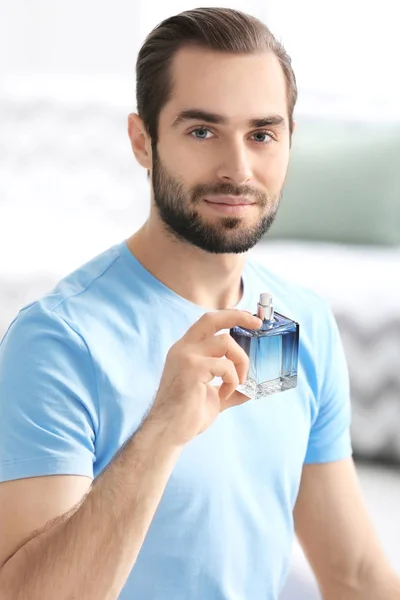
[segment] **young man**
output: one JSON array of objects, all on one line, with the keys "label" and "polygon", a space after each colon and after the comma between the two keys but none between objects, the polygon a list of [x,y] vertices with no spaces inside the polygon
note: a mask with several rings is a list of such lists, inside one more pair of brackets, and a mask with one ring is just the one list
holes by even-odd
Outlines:
[{"label": "young man", "polygon": [[[149,35],[139,54],[137,66],[138,114],[129,115],[129,135],[134,155],[151,177],[151,210],[147,223],[130,238],[111,248],[61,281],[52,293],[22,310],[5,335],[0,352],[0,597],[4,600],[117,600],[277,600],[289,567],[294,524],[326,600],[394,600],[400,598],[400,582],[386,561],[366,513],[353,466],[349,436],[350,407],[347,370],[338,331],[327,304],[311,292],[291,284],[246,257],[246,252],[259,241],[275,219],[287,169],[297,91],[289,57],[261,21],[229,9],[192,10],[166,20]],[[257,328],[261,322],[251,315],[261,292],[272,292],[277,310],[301,323],[298,387],[252,402],[234,390],[247,373],[248,357],[230,335],[214,335],[235,325]],[[223,379],[221,388],[209,385],[216,375]]]}]

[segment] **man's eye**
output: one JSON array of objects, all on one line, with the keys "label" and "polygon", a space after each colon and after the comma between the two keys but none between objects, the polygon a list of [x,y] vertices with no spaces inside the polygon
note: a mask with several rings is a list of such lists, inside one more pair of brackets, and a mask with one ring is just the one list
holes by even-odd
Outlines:
[{"label": "man's eye", "polygon": [[197,139],[208,139],[206,136],[207,132],[212,133],[209,129],[202,127],[196,129],[189,133],[191,135]]},{"label": "man's eye", "polygon": [[[273,135],[267,131],[260,131],[255,133],[254,132],[253,136],[256,137],[255,141],[263,143],[268,143],[273,139],[274,139]],[[264,139],[267,138],[269,139]]]},{"label": "man's eye", "polygon": [[[201,140],[205,140],[210,138],[213,134],[211,130],[205,127],[200,127],[191,131],[189,135],[190,135],[196,139]],[[273,139],[275,139],[272,133],[268,131],[257,131],[252,136],[256,142],[261,143],[269,143]],[[207,134],[211,134],[208,137]]]}]

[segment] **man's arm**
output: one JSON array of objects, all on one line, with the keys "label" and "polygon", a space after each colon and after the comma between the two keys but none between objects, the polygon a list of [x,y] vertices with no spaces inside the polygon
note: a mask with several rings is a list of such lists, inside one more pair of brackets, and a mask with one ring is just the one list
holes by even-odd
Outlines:
[{"label": "man's arm", "polygon": [[[34,499],[29,497],[29,482],[4,482],[0,487],[0,532],[3,524],[8,542],[0,543],[0,600],[72,600],[116,600],[135,562],[170,475],[184,446],[213,423],[221,411],[249,400],[235,391],[238,384],[244,382],[248,368],[248,356],[229,334],[215,335],[218,331],[236,326],[258,328],[263,323],[251,314],[233,309],[204,314],[169,351],[154,403],[142,426],[125,445],[108,467],[95,481],[85,496],[76,504],[79,488],[84,495],[86,491],[84,478],[67,491],[73,508],[54,520],[61,506],[66,510],[66,498],[60,500],[56,493],[45,499],[47,511],[38,506],[38,493]],[[11,401],[11,415],[8,420],[9,427],[16,408],[13,386],[1,388],[3,405]],[[14,528],[13,523],[19,520],[14,507],[29,514],[25,521],[25,529],[19,522]],[[222,385],[218,388],[208,385],[216,377],[222,378]],[[44,525],[46,512],[53,521]],[[13,503],[21,489],[24,497]],[[31,378],[36,381],[39,374],[35,371]]]},{"label": "man's arm", "polygon": [[352,459],[345,459],[336,462],[304,465],[300,489],[294,512],[296,533],[318,581],[324,600],[400,600],[400,577],[393,571],[386,558],[367,513]]},{"label": "man's arm", "polygon": [[[82,501],[66,514],[48,523],[45,527],[29,536],[30,541],[24,543],[0,568],[0,597],[5,600],[40,600],[80,598],[86,600],[115,600],[119,595],[139,552],[171,472],[180,453],[180,448],[172,443],[164,427],[146,421],[142,428],[126,445],[109,467],[98,478]],[[29,493],[29,482],[25,479],[26,488]]]}]

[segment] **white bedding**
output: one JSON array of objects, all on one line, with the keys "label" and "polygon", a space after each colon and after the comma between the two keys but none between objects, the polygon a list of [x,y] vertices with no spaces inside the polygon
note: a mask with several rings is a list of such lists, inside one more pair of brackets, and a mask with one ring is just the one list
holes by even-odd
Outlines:
[{"label": "white bedding", "polygon": [[255,248],[252,252],[258,260],[267,261],[270,269],[283,273],[288,278],[300,284],[315,290],[329,300],[333,310],[343,311],[347,307],[357,319],[359,314],[366,326],[369,319],[372,324],[384,319],[387,312],[400,316],[400,247],[349,246],[337,244],[302,242],[274,241]]}]

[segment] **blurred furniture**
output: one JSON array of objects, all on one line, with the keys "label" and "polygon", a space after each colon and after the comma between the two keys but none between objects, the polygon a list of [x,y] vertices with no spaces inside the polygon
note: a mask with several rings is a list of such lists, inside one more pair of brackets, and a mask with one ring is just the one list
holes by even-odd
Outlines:
[{"label": "blurred furniture", "polygon": [[271,269],[287,274],[289,279],[313,289],[329,300],[340,330],[349,367],[352,404],[352,441],[355,454],[362,457],[400,463],[400,248],[372,247],[285,240],[268,242],[255,251],[257,258],[265,263],[271,260]]}]

